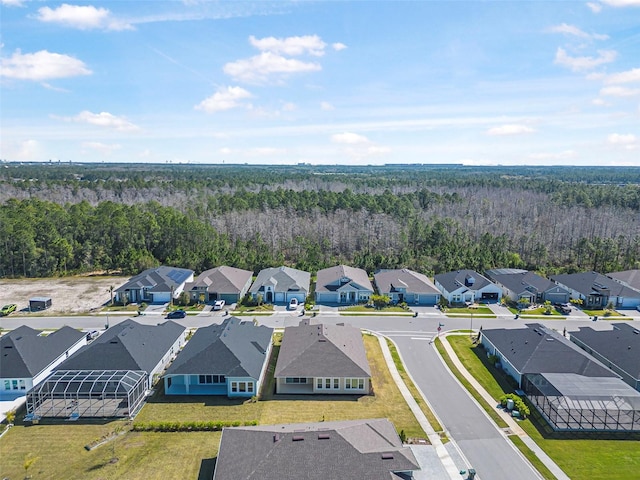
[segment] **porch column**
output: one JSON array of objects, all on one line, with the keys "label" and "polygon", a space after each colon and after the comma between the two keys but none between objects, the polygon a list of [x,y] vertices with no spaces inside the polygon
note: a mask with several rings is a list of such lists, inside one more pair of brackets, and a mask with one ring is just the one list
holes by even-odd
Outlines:
[{"label": "porch column", "polygon": [[189,377],[191,376],[184,374],[186,375],[183,375],[185,386],[186,395],[187,393],[188,395],[190,391],[189,388]]}]

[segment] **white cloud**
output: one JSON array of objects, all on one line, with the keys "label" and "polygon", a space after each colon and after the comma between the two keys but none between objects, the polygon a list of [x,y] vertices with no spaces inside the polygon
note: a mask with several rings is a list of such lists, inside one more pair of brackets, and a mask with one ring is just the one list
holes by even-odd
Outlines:
[{"label": "white cloud", "polygon": [[19,160],[36,160],[41,154],[41,150],[39,142],[36,140],[31,139],[20,142],[18,150],[15,153],[15,158]]},{"label": "white cloud", "polygon": [[634,89],[625,87],[617,86],[608,86],[610,87],[605,87],[600,90],[600,95],[606,96],[625,97],[630,97],[640,95],[640,89]]},{"label": "white cloud", "polygon": [[38,20],[49,23],[55,23],[82,30],[100,29],[109,30],[124,30],[133,28],[130,24],[114,19],[108,9],[89,6],[81,6],[75,5],[63,4],[57,8],[41,7],[38,11]]},{"label": "white cloud", "polygon": [[634,134],[617,134],[616,133],[608,135],[607,139],[608,143],[615,145],[621,145],[628,146],[637,143],[638,139]]},{"label": "white cloud", "polygon": [[604,83],[608,85],[614,84],[629,83],[640,82],[640,68],[635,68],[630,70],[613,74],[608,75],[605,79]]},{"label": "white cloud", "polygon": [[617,7],[636,7],[640,6],[640,0],[600,0],[604,3],[610,6]]},{"label": "white cloud", "polygon": [[594,13],[599,13],[602,9],[602,5],[598,3],[593,2],[589,2],[586,4],[590,10]]},{"label": "white cloud", "polygon": [[89,149],[95,150],[108,155],[117,150],[121,149],[121,145],[117,144],[106,144],[99,142],[83,142],[81,147]]},{"label": "white cloud", "polygon": [[300,61],[300,60],[286,58],[280,55],[270,52],[262,52],[261,54],[250,58],[224,64],[223,71],[238,81],[249,83],[265,83],[274,80],[279,81],[283,78],[291,74],[318,71],[322,69],[318,63]]},{"label": "white cloud", "polygon": [[139,127],[130,122],[123,117],[116,116],[108,112],[94,113],[87,111],[83,111],[73,117],[66,117],[62,120],[88,124],[102,127],[111,128],[120,131],[135,131],[139,130]]},{"label": "white cloud", "polygon": [[72,77],[82,75],[90,75],[92,73],[81,60],[62,54],[53,53],[43,50],[33,53],[22,54],[18,49],[11,57],[0,58],[0,76],[16,79],[41,81],[52,79]]},{"label": "white cloud", "polygon": [[592,104],[596,106],[608,106],[612,105],[601,98],[597,98],[593,100],[592,99]]},{"label": "white cloud", "polygon": [[204,100],[194,108],[198,110],[203,110],[208,113],[228,110],[244,106],[247,106],[241,101],[252,97],[252,94],[246,90],[240,87],[229,87],[231,86],[221,88],[214,94]]},{"label": "white cloud", "polygon": [[550,27],[549,31],[555,33],[561,33],[575,36],[580,38],[600,40],[605,40],[609,38],[609,36],[604,34],[592,34],[585,32],[579,28],[575,26],[564,23]]},{"label": "white cloud", "polygon": [[333,143],[344,144],[351,144],[349,145],[369,143],[371,141],[366,137],[355,133],[349,132],[344,132],[339,134],[335,134],[331,136],[331,140]]},{"label": "white cloud", "polygon": [[219,149],[219,153],[227,155],[232,153],[232,151],[231,149],[227,147],[224,147]]},{"label": "white cloud", "polygon": [[533,133],[535,130],[525,125],[517,124],[509,124],[491,128],[486,131],[487,134],[493,136],[500,136],[517,135],[524,134]]},{"label": "white cloud", "polygon": [[598,57],[570,57],[563,48],[558,48],[554,63],[567,67],[574,71],[583,71],[590,70],[596,67],[604,64],[613,62],[617,56],[617,52],[612,50],[598,50]]},{"label": "white cloud", "polygon": [[11,7],[20,7],[24,6],[25,1],[23,0],[0,0],[0,4],[3,5]]},{"label": "white cloud", "polygon": [[332,48],[336,51],[340,51],[348,48],[347,45],[344,44],[340,42],[337,42],[332,44]]},{"label": "white cloud", "polygon": [[308,35],[304,36],[299,36],[283,38],[267,37],[258,39],[253,36],[249,37],[250,44],[261,51],[292,56],[297,56],[305,54],[316,56],[323,56],[326,43],[322,41],[320,37],[316,35]]},{"label": "white cloud", "polygon": [[335,109],[335,108],[331,103],[324,101],[320,103],[320,106],[321,110],[326,111],[331,111]]}]

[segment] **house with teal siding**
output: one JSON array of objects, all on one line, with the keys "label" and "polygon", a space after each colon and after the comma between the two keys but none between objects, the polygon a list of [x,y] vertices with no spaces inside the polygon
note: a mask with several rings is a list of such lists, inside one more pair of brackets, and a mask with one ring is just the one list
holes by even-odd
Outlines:
[{"label": "house with teal siding", "polygon": [[229,397],[250,397],[258,395],[264,379],[271,352],[273,329],[265,326],[259,326],[251,322],[244,322],[235,317],[230,317],[221,324],[214,324],[198,329],[165,373],[164,378],[165,395],[221,395]]}]

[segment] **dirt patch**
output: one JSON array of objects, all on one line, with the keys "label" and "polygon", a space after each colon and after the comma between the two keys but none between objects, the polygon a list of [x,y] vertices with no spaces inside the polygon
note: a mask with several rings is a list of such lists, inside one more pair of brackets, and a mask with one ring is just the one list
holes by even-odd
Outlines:
[{"label": "dirt patch", "polygon": [[35,279],[0,279],[0,306],[5,304],[14,303],[18,305],[17,311],[13,315],[29,314],[29,298],[43,296],[52,298],[52,307],[43,314],[76,313],[88,312],[101,307],[110,300],[109,286],[117,288],[127,281],[129,277],[101,276],[78,276],[74,277]]}]

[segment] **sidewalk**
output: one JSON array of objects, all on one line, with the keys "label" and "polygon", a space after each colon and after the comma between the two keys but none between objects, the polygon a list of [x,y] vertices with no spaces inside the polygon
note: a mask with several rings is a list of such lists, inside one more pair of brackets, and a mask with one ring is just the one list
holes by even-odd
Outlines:
[{"label": "sidewalk", "polygon": [[415,416],[418,422],[427,435],[429,441],[434,448],[441,465],[450,479],[455,480],[461,480],[460,470],[455,464],[441,440],[439,435],[434,431],[431,425],[406,386],[395,366],[395,365],[385,337],[372,333],[378,338],[384,358],[387,364],[391,374],[403,397]]},{"label": "sidewalk", "polygon": [[[518,435],[522,440],[536,455],[542,462],[555,476],[558,480],[571,480],[550,457],[534,442],[518,424],[517,422],[511,415],[504,411],[496,408],[496,411],[508,425],[512,433]],[[455,353],[449,342],[442,339],[442,344],[453,363],[463,375],[489,405],[497,405],[497,400],[493,398],[465,368]],[[458,334],[448,334],[451,335],[460,335]]]}]

